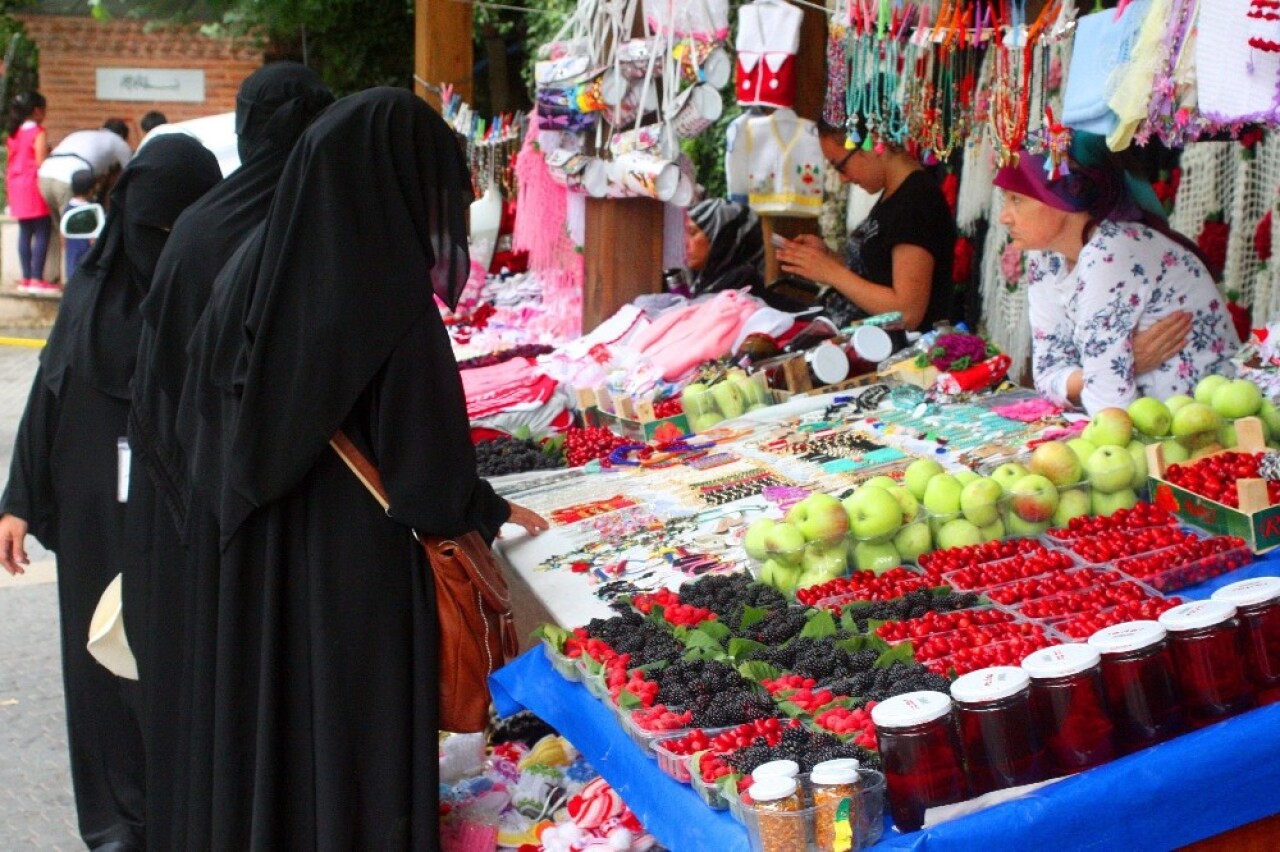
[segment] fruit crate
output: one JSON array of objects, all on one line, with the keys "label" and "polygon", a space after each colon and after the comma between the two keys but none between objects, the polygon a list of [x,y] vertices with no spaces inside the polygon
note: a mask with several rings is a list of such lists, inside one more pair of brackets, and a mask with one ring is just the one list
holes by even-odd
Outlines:
[{"label": "fruit crate", "polygon": [[609,700],[608,688],[603,679],[598,672],[592,670],[591,666],[585,655],[576,659],[576,666],[579,672],[580,678],[592,696],[612,706]]},{"label": "fruit crate", "polygon": [[[1238,536],[1255,553],[1267,552],[1280,544],[1280,505],[1269,505],[1266,483],[1260,479],[1240,479],[1238,486],[1240,509],[1231,507],[1172,484],[1164,478],[1169,465],[1165,462],[1162,444],[1152,444],[1147,446],[1149,479],[1153,502],[1173,512],[1181,519],[1213,534]],[[1266,451],[1261,421],[1253,416],[1236,420],[1237,447],[1233,451],[1249,453]]]},{"label": "fruit crate", "polygon": [[[696,726],[682,728],[650,731],[639,726],[634,719],[632,710],[616,708],[618,717],[625,731],[647,757],[657,759],[657,755],[653,748],[654,744],[664,738],[683,736],[689,734]],[[682,712],[683,708],[669,708],[673,712]]]},{"label": "fruit crate", "polygon": [[715,810],[724,810],[728,809],[728,803],[718,783],[704,781],[699,773],[695,771],[696,767],[691,760],[690,767],[690,786],[706,806]]},{"label": "fruit crate", "polygon": [[[583,416],[587,425],[597,427],[605,427],[616,433],[636,442],[648,442],[656,439],[663,439],[666,434],[685,435],[691,431],[686,415],[682,414],[671,417],[646,420],[626,417],[619,414],[606,411],[597,406],[584,409]],[[663,435],[659,435],[659,430],[664,430]]]},{"label": "fruit crate", "polygon": [[577,663],[577,659],[568,657],[561,653],[551,644],[544,640],[542,644],[545,655],[555,671],[568,681],[573,682],[581,682],[583,678],[582,672]]},{"label": "fruit crate", "polygon": [[[660,767],[664,773],[681,783],[690,784],[692,779],[691,762],[696,753],[678,754],[668,748],[669,743],[682,738],[696,729],[690,729],[688,733],[673,732],[665,734],[654,741],[651,746]],[[733,730],[732,726],[701,729],[709,739],[725,731]]]},{"label": "fruit crate", "polygon": [[[1175,548],[1118,560],[1113,567],[1123,574],[1149,586],[1161,594],[1177,591],[1201,583],[1250,564],[1253,560],[1253,552],[1243,544],[1177,565]],[[1143,577],[1144,572],[1130,573],[1126,568],[1135,569],[1139,561],[1149,559],[1165,563],[1169,566]]]}]

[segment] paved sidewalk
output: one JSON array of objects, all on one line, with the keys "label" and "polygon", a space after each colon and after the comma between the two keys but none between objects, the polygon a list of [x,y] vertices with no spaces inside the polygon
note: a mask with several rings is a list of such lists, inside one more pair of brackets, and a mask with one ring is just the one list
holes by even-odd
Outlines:
[{"label": "paved sidewalk", "polygon": [[[52,557],[33,540],[27,545],[33,564],[24,577],[12,578],[0,569],[0,850],[76,850],[85,848],[78,838],[69,776],[59,650],[57,597]],[[14,437],[38,362],[38,349],[0,345],[0,481],[6,481]]]}]

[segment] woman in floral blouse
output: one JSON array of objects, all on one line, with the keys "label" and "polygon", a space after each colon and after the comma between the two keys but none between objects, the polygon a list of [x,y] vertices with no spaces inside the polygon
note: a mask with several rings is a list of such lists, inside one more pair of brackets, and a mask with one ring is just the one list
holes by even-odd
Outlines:
[{"label": "woman in floral blouse", "polygon": [[1027,265],[1035,388],[1058,404],[1080,406],[1091,413],[1110,406],[1124,407],[1142,394],[1160,398],[1189,393],[1204,375],[1230,372],[1229,360],[1240,344],[1217,285],[1192,245],[1134,202],[1118,176],[1074,165],[1071,174],[1050,180],[1044,155],[1022,154],[1017,165],[1000,168],[994,183],[1006,191],[1000,221],[1009,228],[1014,247],[1029,252]]}]

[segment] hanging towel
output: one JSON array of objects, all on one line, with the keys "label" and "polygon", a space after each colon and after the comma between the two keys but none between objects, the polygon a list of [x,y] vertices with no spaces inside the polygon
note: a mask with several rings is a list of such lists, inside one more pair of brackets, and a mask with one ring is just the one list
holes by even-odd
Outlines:
[{"label": "hanging towel", "polygon": [[1123,11],[1117,21],[1114,10],[1104,10],[1081,17],[1078,21],[1063,103],[1063,123],[1069,127],[1106,136],[1115,128],[1117,117],[1108,104],[1127,66],[1141,26],[1151,8],[1151,0],[1134,0]]}]

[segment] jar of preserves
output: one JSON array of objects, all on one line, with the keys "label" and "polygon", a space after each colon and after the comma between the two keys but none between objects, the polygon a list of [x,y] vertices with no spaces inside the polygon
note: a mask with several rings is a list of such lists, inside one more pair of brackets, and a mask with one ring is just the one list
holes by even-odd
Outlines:
[{"label": "jar of preserves", "polygon": [[1022,661],[1022,668],[1030,677],[1032,715],[1045,750],[1049,773],[1056,775],[1069,774],[1085,770],[1109,761],[1114,758],[1113,726],[1106,707],[1101,670],[1101,654],[1090,645],[1077,643],[1049,647],[1033,653]]},{"label": "jar of preserves", "polygon": [[1169,633],[1173,662],[1188,723],[1193,728],[1198,728],[1235,715],[1254,706],[1253,694],[1246,675],[1240,637],[1240,623],[1236,616],[1236,607],[1224,601],[1211,599],[1190,602],[1171,608],[1160,615],[1159,622]]},{"label": "jar of preserves", "polygon": [[749,826],[752,830],[753,849],[763,852],[796,852],[807,848],[807,820],[800,814],[802,804],[796,779],[784,776],[770,776],[755,781],[751,787],[752,803],[750,809]]},{"label": "jar of preserves", "polygon": [[847,852],[860,847],[859,827],[860,776],[857,760],[848,759],[827,761],[815,765],[810,776],[810,781],[814,812],[813,820],[814,836],[818,849],[824,852]]},{"label": "jar of preserves", "polygon": [[1103,680],[1107,704],[1115,730],[1117,750],[1125,754],[1167,740],[1182,730],[1182,714],[1165,629],[1155,621],[1142,620],[1122,623],[1095,632],[1087,643],[1101,653]]},{"label": "jar of preserves", "polygon": [[951,694],[955,704],[962,751],[967,769],[970,791],[974,796],[997,790],[1035,782],[1044,779],[1043,750],[1033,722],[1031,707],[1030,678],[1020,667],[997,666],[978,670],[962,676],[951,684]]},{"label": "jar of preserves", "polygon": [[1227,585],[1213,593],[1212,599],[1224,601],[1235,606],[1240,624],[1247,672],[1255,690],[1256,701],[1260,706],[1280,701],[1280,577],[1259,577]]},{"label": "jar of preserves", "polygon": [[890,810],[895,824],[902,831],[917,831],[923,824],[927,808],[961,801],[967,797],[968,789],[961,761],[959,744],[949,695],[934,691],[917,691],[893,697],[878,704],[872,711],[872,719],[876,727],[876,737],[886,779]]}]

